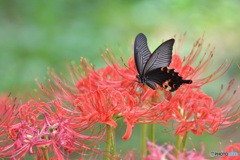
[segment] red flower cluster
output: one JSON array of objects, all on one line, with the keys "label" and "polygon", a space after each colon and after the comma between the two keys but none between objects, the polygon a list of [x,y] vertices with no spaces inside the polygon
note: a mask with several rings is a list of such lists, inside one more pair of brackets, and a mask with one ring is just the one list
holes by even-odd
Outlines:
[{"label": "red flower cluster", "polygon": [[[39,102],[32,100],[20,107],[20,115],[10,119],[6,126],[4,121],[3,129],[9,132],[3,132],[1,136],[6,144],[0,148],[0,157],[21,158],[27,153],[44,156],[46,152],[54,152],[55,156],[61,159],[68,154],[73,152],[84,155],[89,151],[98,152],[98,148],[92,148],[105,140],[107,126],[111,126],[115,129],[118,125],[117,120],[123,117],[123,121],[127,126],[127,130],[123,138],[127,141],[130,137],[135,123],[156,123],[173,128],[169,130],[175,130],[175,135],[179,135],[183,136],[189,131],[197,135],[202,135],[204,131],[209,134],[215,134],[218,130],[226,128],[240,121],[237,105],[239,101],[237,95],[239,91],[235,90],[231,96],[230,92],[234,81],[231,81],[227,89],[224,93],[219,95],[215,101],[201,90],[202,86],[217,79],[225,73],[229,67],[231,63],[223,62],[216,70],[212,69],[217,65],[217,62],[213,63],[213,50],[208,51],[209,46],[201,58],[203,39],[201,37],[194,45],[190,53],[183,59],[179,58],[182,42],[181,38],[172,58],[172,62],[169,68],[174,68],[183,79],[191,79],[194,83],[182,85],[175,93],[165,91],[161,88],[154,90],[146,86],[139,86],[136,79],[137,70],[132,56],[127,62],[124,56],[121,62],[107,47],[105,52],[102,56],[108,67],[97,70],[83,58],[81,58],[81,66],[76,66],[74,62],[69,66],[70,80],[61,74],[61,78],[53,71],[49,70],[49,80],[47,80],[48,85],[44,85],[36,80],[39,85],[46,95],[39,93],[40,100],[46,100],[51,102]],[[152,154],[145,158],[150,159],[172,153],[173,148],[158,147],[149,143],[149,150]],[[187,152],[180,156],[191,158],[201,157],[201,154]],[[128,67],[124,66],[128,63]]]},{"label": "red flower cluster", "polygon": [[[53,153],[60,159],[64,159],[63,157],[68,155],[72,153],[73,151],[79,154],[86,154],[86,151],[96,150],[90,147],[98,144],[96,143],[102,141],[102,136],[96,136],[93,134],[86,134],[85,131],[93,128],[85,123],[80,123],[76,126],[71,120],[71,116],[62,106],[62,102],[58,100],[53,100],[52,103],[46,103],[42,102],[38,103],[31,99],[27,104],[22,105],[19,110],[19,116],[12,117],[8,124],[8,125],[2,127],[5,132],[1,134],[1,143],[3,142],[6,144],[0,148],[0,157],[13,158],[22,159],[28,152],[30,155],[34,155],[38,156],[38,159],[42,159],[45,154],[50,153],[53,149]],[[80,129],[76,129],[77,126]],[[85,142],[88,141],[88,144]]]}]

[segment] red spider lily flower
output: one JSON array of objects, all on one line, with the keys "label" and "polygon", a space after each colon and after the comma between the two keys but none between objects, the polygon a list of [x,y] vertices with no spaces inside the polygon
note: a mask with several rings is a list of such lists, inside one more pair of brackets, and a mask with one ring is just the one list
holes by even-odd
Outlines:
[{"label": "red spider lily flower", "polygon": [[[196,87],[200,87],[205,84],[214,81],[225,73],[231,65],[232,61],[228,64],[227,60],[220,65],[214,72],[213,69],[218,63],[220,59],[220,57],[214,62],[213,58],[214,54],[214,47],[213,49],[209,51],[210,47],[210,44],[205,51],[203,56],[199,57],[201,54],[204,40],[203,37],[199,39],[196,43],[194,43],[193,47],[190,53],[182,60],[179,55],[180,55],[180,50],[182,46],[183,42],[185,38],[185,33],[184,36],[179,38],[179,42],[175,50],[175,52],[172,58],[172,62],[169,67],[175,69],[175,71],[179,72],[179,75],[183,77],[183,80],[187,78],[192,80],[194,82],[189,86]],[[197,61],[197,58],[200,58],[200,61]],[[208,76],[205,75],[208,74]]]},{"label": "red spider lily flower", "polygon": [[59,159],[64,159],[64,156],[69,156],[72,152],[85,155],[87,151],[93,151],[100,152],[90,146],[95,146],[97,142],[103,141],[101,136],[84,135],[84,131],[92,127],[87,124],[78,122],[77,126],[83,126],[79,130],[71,129],[75,126],[71,121],[70,114],[69,117],[65,109],[61,106],[62,104],[59,100],[55,100],[50,104],[42,102],[38,103],[32,100],[30,100],[27,104],[21,105],[19,113],[20,114],[18,118],[19,122],[13,122],[4,128],[9,131],[4,133],[0,136],[5,138],[0,143],[5,142],[7,145],[0,147],[0,157],[14,158],[21,159],[28,153],[31,155],[36,155],[41,160],[45,155],[47,153],[53,152],[55,156]]},{"label": "red spider lily flower", "polygon": [[240,150],[240,143],[234,143],[236,144],[229,145],[225,150],[226,153],[227,151],[228,155],[229,156],[224,155],[223,157],[219,158],[219,160],[239,160],[240,158],[239,152]]},{"label": "red spider lily flower", "polygon": [[[193,133],[197,135],[202,135],[204,131],[209,134],[215,135],[215,133],[219,130],[225,129],[236,123],[240,123],[240,119],[239,117],[240,113],[238,111],[240,106],[236,106],[239,102],[238,91],[234,91],[231,96],[230,90],[234,82],[235,81],[231,81],[227,89],[223,94],[219,94],[218,98],[215,101],[210,97],[204,93],[199,89],[195,90],[189,88],[186,90],[183,88],[178,89],[174,95],[169,100],[165,107],[159,106],[159,111],[162,115],[158,116],[162,119],[167,117],[167,120],[174,120],[174,124],[162,124],[168,126],[173,126],[173,130],[175,130],[175,135],[180,134],[184,136],[187,131],[191,131]],[[223,86],[220,92],[222,92]]]},{"label": "red spider lily flower", "polygon": [[130,137],[132,132],[132,128],[134,128],[134,123],[142,123],[144,119],[148,119],[152,112],[154,112],[147,107],[141,106],[135,98],[126,90],[116,90],[113,88],[108,87],[106,88],[98,89],[97,91],[91,92],[89,94],[81,96],[75,100],[74,106],[79,110],[72,111],[74,112],[78,111],[80,116],[75,116],[74,119],[76,121],[82,121],[88,123],[103,123],[112,126],[116,129],[117,125],[116,120],[122,117],[124,118],[124,121],[127,125],[127,129],[125,134],[123,137],[126,141]]},{"label": "red spider lily flower", "polygon": [[[119,104],[117,99],[113,99],[112,97],[114,95],[108,95],[106,98],[105,95],[108,91],[109,90],[96,90],[98,91],[90,92],[89,94],[82,96],[75,100],[74,105],[75,106],[77,107],[80,112],[81,116],[77,116],[79,121],[86,121],[89,123],[93,123],[91,122],[98,123],[96,122],[103,123],[104,123],[114,127],[115,128],[117,127],[117,123],[112,119],[114,115],[118,112],[116,111]],[[116,101],[114,102],[113,102],[114,100]]]},{"label": "red spider lily flower", "polygon": [[[1,94],[0,97],[0,135],[3,135],[7,133],[6,128],[6,127],[14,122],[14,117],[18,115],[18,111],[19,105],[16,104],[16,97],[13,101],[11,98],[9,93],[9,95],[3,94]],[[5,140],[5,137],[4,136],[0,136],[0,153],[1,151],[2,146],[9,144],[3,140]]]},{"label": "red spider lily flower", "polygon": [[16,103],[16,98],[13,100],[12,101],[9,93],[9,95],[1,94],[0,97],[0,126],[3,125],[4,125],[9,122],[12,117],[12,116],[16,116],[18,112],[18,105],[14,104]]},{"label": "red spider lily flower", "polygon": [[[117,80],[118,82],[121,78],[114,68],[112,67],[108,67],[100,69],[96,71],[95,72],[94,66],[93,66],[86,61],[86,59],[81,58],[81,65],[76,67],[75,63],[73,63],[68,68],[72,80],[71,81],[61,74],[62,78],[59,77],[54,71],[50,71],[50,68],[48,72],[50,78],[47,83],[49,84],[48,86],[42,85],[44,84],[39,83],[37,79],[36,80],[37,83],[50,99],[55,98],[59,99],[64,100],[73,104],[74,100],[79,96],[85,95],[89,93],[90,92],[95,91],[100,87],[119,87],[121,83],[116,83]],[[44,97],[40,92],[39,96],[44,99],[46,99],[44,94]]]}]

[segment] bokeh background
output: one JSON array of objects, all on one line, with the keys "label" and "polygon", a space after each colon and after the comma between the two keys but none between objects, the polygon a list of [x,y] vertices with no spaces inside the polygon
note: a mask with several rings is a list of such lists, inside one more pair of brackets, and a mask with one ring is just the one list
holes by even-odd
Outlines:
[{"label": "bokeh background", "polygon": [[[212,47],[216,47],[214,57],[218,57],[223,54],[222,61],[235,59],[232,65],[225,75],[215,82],[208,84],[202,90],[214,98],[218,95],[221,85],[227,86],[230,79],[236,79],[236,88],[239,83],[240,71],[234,62],[240,63],[239,47],[240,37],[240,1],[236,0],[227,1],[223,0],[208,1],[176,0],[160,0],[145,1],[141,0],[125,1],[116,1],[104,0],[100,1],[86,0],[71,0],[67,1],[61,0],[54,0],[50,1],[44,0],[39,1],[23,0],[11,0],[9,1],[0,1],[0,93],[11,93],[24,101],[29,99],[29,94],[34,94],[33,89],[38,88],[34,81],[32,74],[42,80],[47,76],[47,67],[54,68],[56,72],[62,72],[68,75],[65,63],[65,60],[79,62],[81,56],[86,58],[98,68],[105,67],[104,61],[101,58],[99,50],[100,48],[104,49],[106,44],[120,55],[118,48],[118,43],[120,43],[125,55],[129,57],[127,50],[131,38],[135,38],[136,35],[141,32],[147,34],[150,50],[154,50],[160,43],[164,39],[169,39],[175,34],[179,35],[187,31],[186,39],[180,54],[183,56],[189,53],[192,47],[193,43],[205,33],[205,49],[209,42]],[[219,140],[224,144],[230,140],[237,142],[240,130],[238,128],[232,135],[222,138],[207,135],[201,136],[189,135],[197,148],[202,140],[206,145],[206,155],[212,151],[220,151]],[[118,152],[121,148],[123,152],[134,148],[138,153],[140,144],[140,128],[137,124],[129,141],[125,141],[120,137],[124,134],[126,126],[123,124],[122,128],[117,135]],[[175,137],[171,137],[167,134],[162,132],[164,128],[158,127],[156,135],[158,144],[166,142],[175,143]],[[188,148],[193,147],[188,140]],[[233,130],[229,129],[225,134]]]}]

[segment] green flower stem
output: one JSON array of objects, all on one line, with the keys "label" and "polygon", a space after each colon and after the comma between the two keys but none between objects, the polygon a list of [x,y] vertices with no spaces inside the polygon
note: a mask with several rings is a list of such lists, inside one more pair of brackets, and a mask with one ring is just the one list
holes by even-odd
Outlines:
[{"label": "green flower stem", "polygon": [[105,160],[110,160],[111,150],[110,152],[111,146],[111,138],[112,132],[111,134],[112,130],[112,127],[109,125],[107,125],[107,132],[106,147],[105,152],[106,156],[105,154]]},{"label": "green flower stem", "polygon": [[[184,137],[180,136],[180,134],[177,135],[176,140],[176,149],[181,152],[184,152],[186,145],[186,143],[189,131],[187,132],[186,132]],[[178,157],[177,151],[176,153],[176,157]]]},{"label": "green flower stem", "polygon": [[[150,128],[149,135],[148,137],[151,142],[154,142],[155,138],[155,124],[150,124]],[[158,103],[156,102],[158,101],[156,97],[154,97],[156,96],[152,97],[152,102]]]},{"label": "green flower stem", "polygon": [[33,154],[33,160],[38,160],[37,154]]},{"label": "green flower stem", "polygon": [[[49,160],[49,156],[47,151],[49,146],[42,146],[41,148],[43,152],[43,155],[40,156],[40,158],[41,160],[43,156],[44,157],[44,160]],[[47,134],[45,137],[44,135],[44,139],[48,139],[47,140],[49,139]]]},{"label": "green flower stem", "polygon": [[189,131],[188,130],[185,134],[184,138],[183,136],[182,145],[181,151],[182,153],[185,149],[187,139]]},{"label": "green flower stem", "polygon": [[49,156],[47,150],[47,148],[42,149],[43,151],[44,156],[44,160],[49,160]]},{"label": "green flower stem", "polygon": [[[112,126],[112,155],[115,157],[116,155],[116,141],[114,128]],[[114,159],[115,159],[115,158],[114,158]]]},{"label": "green flower stem", "polygon": [[150,128],[149,139],[151,142],[154,142],[155,138],[155,124],[150,124]]},{"label": "green flower stem", "polygon": [[142,124],[142,128],[141,143],[142,143],[141,146],[142,144],[141,148],[141,152],[144,157],[146,153],[146,143],[147,129],[147,124]]},{"label": "green flower stem", "polygon": [[[181,140],[182,138],[179,133],[176,138],[176,147],[177,151],[180,151]],[[177,152],[175,153],[176,157],[178,157],[178,153]]]}]

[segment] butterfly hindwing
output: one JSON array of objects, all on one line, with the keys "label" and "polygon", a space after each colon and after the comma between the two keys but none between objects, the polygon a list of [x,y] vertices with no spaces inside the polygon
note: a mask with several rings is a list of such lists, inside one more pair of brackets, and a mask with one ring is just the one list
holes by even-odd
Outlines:
[{"label": "butterfly hindwing", "polygon": [[172,53],[173,45],[175,40],[174,39],[170,39],[161,44],[151,55],[144,68],[143,74],[147,74],[146,73],[151,71],[157,68],[163,67],[165,66],[169,66],[171,62],[172,58]]},{"label": "butterfly hindwing", "polygon": [[183,80],[181,76],[179,76],[177,72],[174,71],[174,69],[168,69],[168,67],[162,67],[151,71],[146,74],[146,78],[150,81],[154,81],[156,83],[161,87],[167,91],[171,91],[172,92],[177,90],[181,85],[187,83],[185,84],[190,84],[193,82],[190,80]]},{"label": "butterfly hindwing", "polygon": [[154,90],[157,90],[158,89],[156,85],[153,81],[149,80],[146,80],[146,84],[151,88]]},{"label": "butterfly hindwing", "polygon": [[141,78],[143,74],[143,70],[145,65],[149,59],[149,58],[151,55],[151,53],[148,48],[147,43],[147,39],[145,35],[141,33],[140,33],[136,36],[134,46],[134,56],[136,67]]}]

